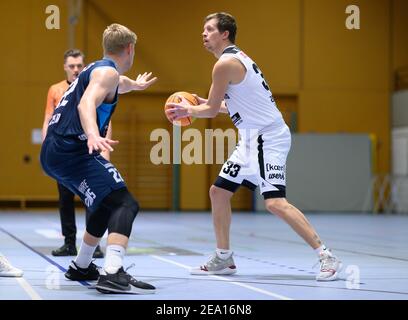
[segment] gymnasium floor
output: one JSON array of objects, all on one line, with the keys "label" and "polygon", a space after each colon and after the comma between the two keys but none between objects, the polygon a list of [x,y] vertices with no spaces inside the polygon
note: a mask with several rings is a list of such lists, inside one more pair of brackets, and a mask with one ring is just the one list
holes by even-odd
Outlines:
[{"label": "gymnasium floor", "polygon": [[[109,299],[120,300],[265,300],[285,299],[306,300],[380,299],[408,300],[408,216],[360,214],[307,214],[310,220],[326,243],[343,261],[344,268],[339,281],[322,283],[314,280],[318,266],[312,267],[317,261],[315,254],[284,222],[267,213],[234,213],[231,236],[238,272],[235,276],[193,276],[188,273],[188,268],[203,263],[212,252],[214,244],[211,217],[209,213],[165,213],[143,212],[136,218],[124,267],[135,265],[127,271],[139,279],[149,282],[157,287],[156,295],[103,295],[92,288],[92,283],[67,281],[63,275],[72,257],[52,257],[51,250],[62,245],[58,212],[0,211],[0,252],[8,258],[14,266],[23,269],[25,273],[23,278],[0,278],[0,300],[60,299],[91,300]],[[84,225],[84,215],[80,212],[77,216],[78,237],[82,236]],[[96,259],[96,265],[103,265],[103,259]],[[105,249],[106,239],[103,239],[101,248]]]}]

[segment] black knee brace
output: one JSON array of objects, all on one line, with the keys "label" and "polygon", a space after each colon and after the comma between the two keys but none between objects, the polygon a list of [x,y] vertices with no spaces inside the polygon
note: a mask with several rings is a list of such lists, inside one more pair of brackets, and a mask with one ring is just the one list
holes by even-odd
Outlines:
[{"label": "black knee brace", "polygon": [[129,237],[131,233],[132,227],[133,222],[139,210],[139,206],[137,202],[128,191],[122,198],[121,205],[115,208],[112,212],[109,219],[108,224],[108,233],[118,233]]},{"label": "black knee brace", "polygon": [[111,192],[101,203],[97,210],[88,216],[87,223],[87,231],[92,235],[96,237],[102,237],[107,228],[109,233],[118,233],[130,237],[133,222],[139,210],[139,206],[137,202],[125,187]]}]

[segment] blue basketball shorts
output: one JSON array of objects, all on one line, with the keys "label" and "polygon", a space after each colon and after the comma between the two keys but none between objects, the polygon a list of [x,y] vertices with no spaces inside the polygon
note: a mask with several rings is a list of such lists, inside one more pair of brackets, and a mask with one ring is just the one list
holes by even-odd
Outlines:
[{"label": "blue basketball shorts", "polygon": [[98,153],[89,154],[86,141],[80,141],[74,138],[68,138],[51,134],[50,133],[45,140],[42,146],[40,158],[42,167],[47,174],[65,186],[79,196],[89,210],[93,212],[104,198],[114,190],[120,189],[126,187],[124,180],[114,165],[105,159]]}]

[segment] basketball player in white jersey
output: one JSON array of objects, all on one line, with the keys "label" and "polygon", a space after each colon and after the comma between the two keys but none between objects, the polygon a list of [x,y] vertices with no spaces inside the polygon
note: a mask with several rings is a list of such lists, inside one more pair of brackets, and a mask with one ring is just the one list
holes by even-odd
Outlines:
[{"label": "basketball player in white jersey", "polygon": [[192,274],[226,275],[237,273],[229,240],[229,234],[231,219],[231,210],[230,199],[241,184],[253,190],[259,185],[267,210],[281,218],[293,228],[317,253],[320,263],[320,271],[316,277],[317,281],[326,281],[335,280],[341,268],[341,263],[321,241],[318,235],[303,214],[286,200],[285,168],[287,155],[291,144],[291,134],[276,105],[271,92],[259,68],[245,53],[235,46],[236,26],[235,19],[227,13],[215,13],[206,17],[203,34],[204,47],[218,59],[213,68],[212,79],[208,100],[198,97],[200,105],[191,107],[184,97],[180,103],[168,103],[171,108],[166,111],[171,120],[176,120],[189,116],[200,118],[213,118],[220,112],[229,114],[234,124],[238,129],[240,140],[235,150],[223,166],[217,179],[210,189],[213,220],[217,244],[216,252],[207,263],[191,270]]}]

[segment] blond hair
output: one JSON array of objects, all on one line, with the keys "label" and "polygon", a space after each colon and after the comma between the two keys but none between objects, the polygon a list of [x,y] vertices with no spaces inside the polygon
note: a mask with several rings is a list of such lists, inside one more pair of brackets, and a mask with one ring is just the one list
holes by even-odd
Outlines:
[{"label": "blond hair", "polygon": [[104,31],[103,36],[103,42],[102,42],[105,54],[119,54],[131,43],[135,44],[137,39],[136,34],[126,27],[117,23],[113,23],[107,27]]}]

